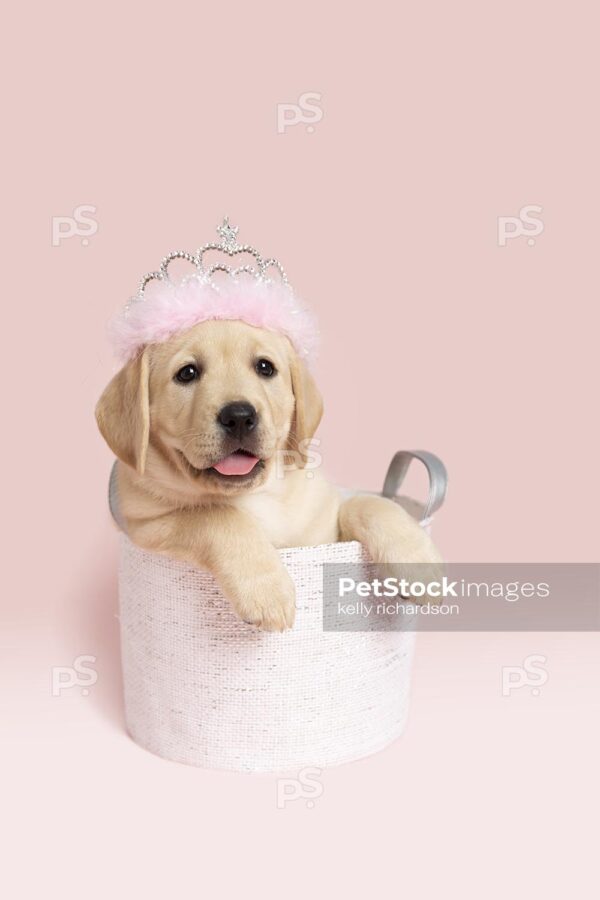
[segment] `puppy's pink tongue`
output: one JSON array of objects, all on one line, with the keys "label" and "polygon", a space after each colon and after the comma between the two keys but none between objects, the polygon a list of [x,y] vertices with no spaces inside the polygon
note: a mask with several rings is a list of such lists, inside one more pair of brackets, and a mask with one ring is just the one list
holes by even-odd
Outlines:
[{"label": "puppy's pink tongue", "polygon": [[239,453],[234,453],[221,460],[212,467],[222,475],[248,475],[259,461],[256,457]]}]

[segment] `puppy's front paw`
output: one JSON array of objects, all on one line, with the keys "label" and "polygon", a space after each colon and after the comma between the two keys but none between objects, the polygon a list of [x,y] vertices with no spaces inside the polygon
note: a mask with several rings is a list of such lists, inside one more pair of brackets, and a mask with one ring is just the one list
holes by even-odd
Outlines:
[{"label": "puppy's front paw", "polygon": [[401,545],[390,545],[384,548],[380,548],[380,555],[378,561],[381,565],[385,576],[392,576],[400,582],[404,581],[410,585],[418,583],[424,586],[421,598],[416,594],[411,597],[418,603],[439,603],[439,585],[444,573],[444,565],[437,550],[426,534],[419,535],[419,539],[412,542],[406,542]]},{"label": "puppy's front paw", "polygon": [[238,616],[247,623],[255,625],[265,631],[282,631],[293,626],[295,618],[295,586],[287,570],[283,569],[246,579],[236,586],[235,592],[230,595],[232,604]]},{"label": "puppy's front paw", "polygon": [[426,563],[419,562],[396,563],[382,563],[384,577],[390,576],[397,580],[399,585],[406,585],[406,589],[400,593],[405,599],[409,599],[418,604],[426,603],[437,604],[441,603],[440,585],[445,571],[442,563]]}]

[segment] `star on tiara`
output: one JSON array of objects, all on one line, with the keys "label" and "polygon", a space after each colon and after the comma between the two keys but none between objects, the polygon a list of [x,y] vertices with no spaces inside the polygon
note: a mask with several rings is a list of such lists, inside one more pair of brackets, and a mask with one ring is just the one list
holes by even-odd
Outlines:
[{"label": "star on tiara", "polygon": [[[186,260],[195,267],[195,272],[180,281],[184,283],[191,278],[218,290],[219,286],[213,278],[216,272],[223,272],[235,282],[241,274],[248,275],[265,284],[274,283],[274,279],[269,275],[269,270],[277,270],[279,276],[276,280],[291,289],[285,272],[281,264],[274,258],[264,259],[256,248],[246,244],[238,244],[237,239],[239,227],[231,224],[227,215],[216,229],[221,241],[206,243],[192,254],[185,251],[173,251],[164,257],[158,270],[148,273],[141,279],[135,300],[143,300],[145,288],[148,283],[155,280],[172,283],[168,270],[170,263],[176,259]],[[247,264],[235,267],[225,262],[218,262],[205,266],[203,260],[206,251],[219,251],[231,258],[240,254],[248,254],[254,257],[256,261],[255,265]]]}]

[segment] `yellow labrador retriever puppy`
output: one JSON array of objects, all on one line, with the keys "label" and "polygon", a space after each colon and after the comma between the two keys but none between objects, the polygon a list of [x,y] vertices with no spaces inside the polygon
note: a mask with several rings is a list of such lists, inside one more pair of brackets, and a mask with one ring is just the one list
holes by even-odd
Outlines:
[{"label": "yellow labrador retriever puppy", "polygon": [[348,540],[362,541],[375,563],[435,562],[440,558],[427,535],[407,512],[390,500],[374,496],[358,496],[342,502],[337,490],[315,470],[306,478],[307,447],[321,419],[322,402],[314,380],[285,335],[239,321],[203,321],[161,342],[149,344],[122,368],[106,388],[97,406],[97,421],[104,438],[118,458],[118,485],[120,509],[129,537],[142,548],[163,553],[210,571],[242,620],[276,632],[293,626],[295,611],[295,587],[275,548]]}]

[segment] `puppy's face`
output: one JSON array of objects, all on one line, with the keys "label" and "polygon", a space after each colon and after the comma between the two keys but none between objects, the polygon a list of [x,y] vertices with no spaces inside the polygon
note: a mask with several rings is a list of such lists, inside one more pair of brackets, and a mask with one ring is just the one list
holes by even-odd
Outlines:
[{"label": "puppy's face", "polygon": [[97,407],[98,424],[106,440],[121,460],[156,479],[185,481],[187,488],[205,493],[237,492],[262,485],[275,465],[278,451],[292,449],[297,465],[303,465],[300,443],[313,437],[323,409],[314,382],[284,336],[235,321],[211,321],[200,324],[166,342],[147,347],[139,358],[126,365],[106,389]]},{"label": "puppy's face", "polygon": [[263,481],[277,451],[285,446],[291,429],[294,406],[289,343],[282,336],[238,322],[210,321],[199,325],[165,344],[153,347],[150,365],[150,398],[151,444],[167,453],[173,464],[185,477],[200,482],[205,489],[231,490]]}]

